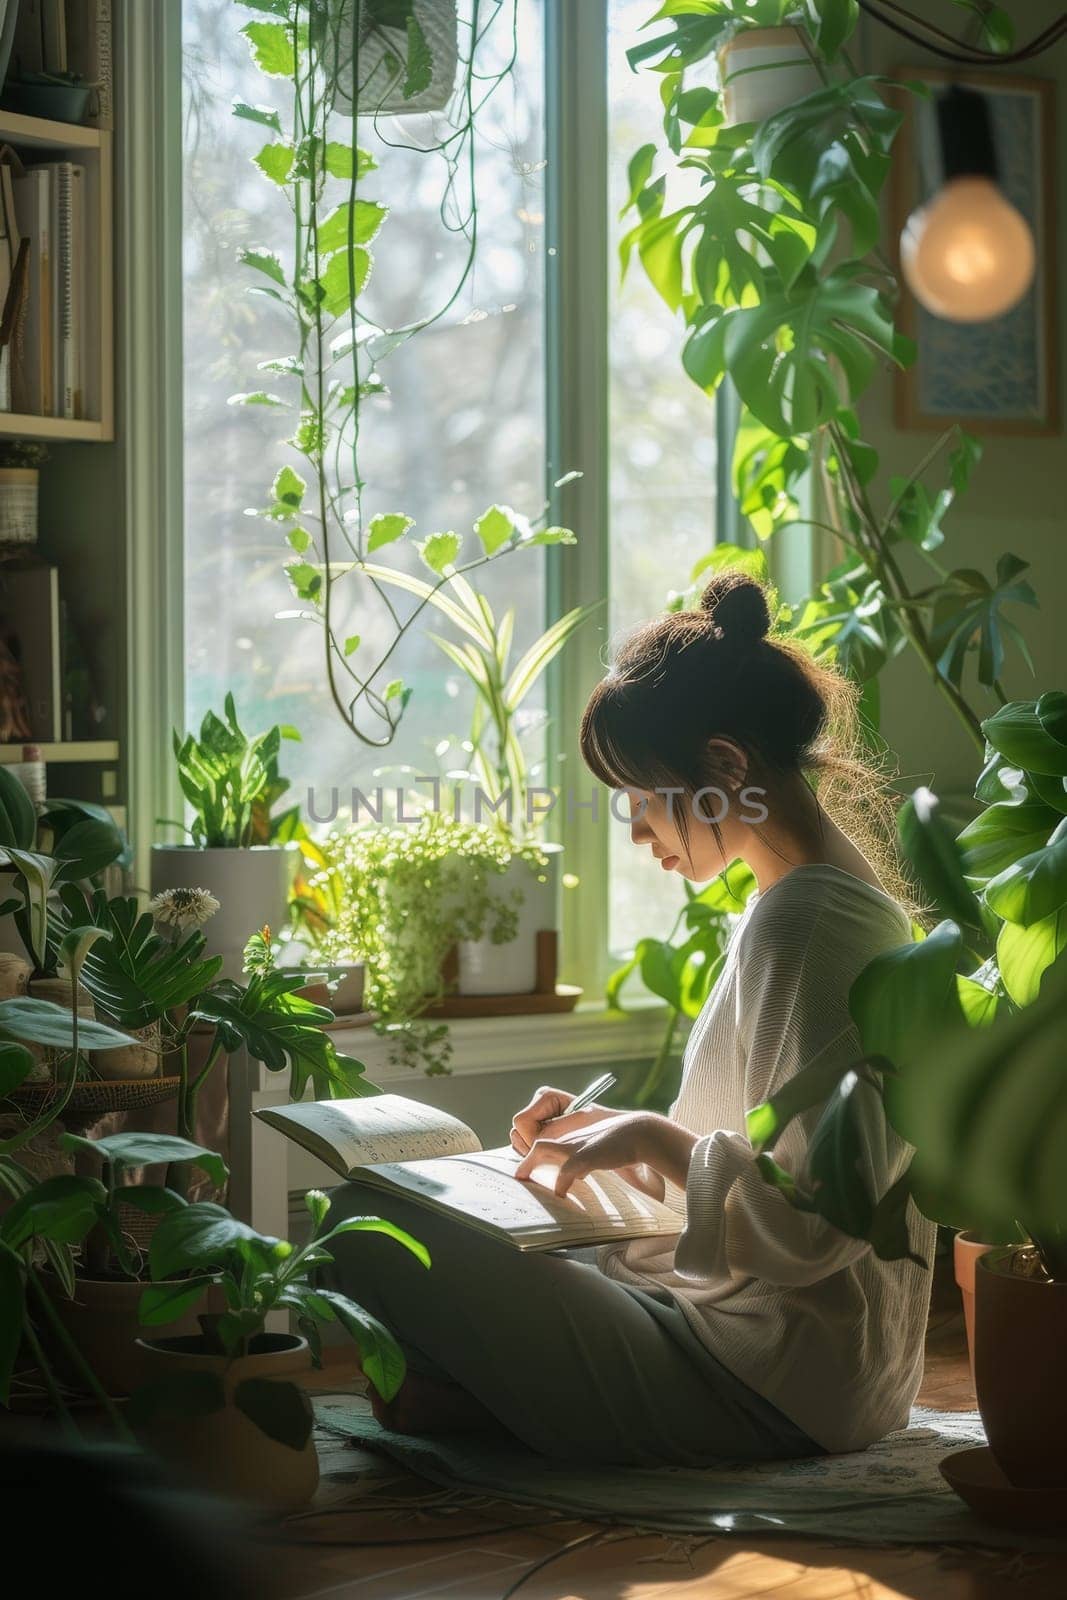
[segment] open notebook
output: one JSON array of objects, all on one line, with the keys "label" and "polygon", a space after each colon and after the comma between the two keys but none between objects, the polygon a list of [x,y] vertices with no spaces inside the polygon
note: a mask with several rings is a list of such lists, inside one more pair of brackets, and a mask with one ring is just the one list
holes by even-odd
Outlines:
[{"label": "open notebook", "polygon": [[551,1193],[555,1168],[545,1167],[542,1183],[520,1181],[513,1176],[520,1158],[509,1146],[485,1151],[473,1131],[461,1121],[440,1110],[400,1096],[385,1094],[363,1098],[301,1103],[257,1110],[255,1115],[299,1144],[340,1174],[378,1188],[402,1193],[416,1203],[454,1215],[467,1225],[522,1250],[544,1250],[680,1232],[684,1222],[676,1211],[644,1194],[614,1173],[598,1173],[574,1184],[563,1200]]}]

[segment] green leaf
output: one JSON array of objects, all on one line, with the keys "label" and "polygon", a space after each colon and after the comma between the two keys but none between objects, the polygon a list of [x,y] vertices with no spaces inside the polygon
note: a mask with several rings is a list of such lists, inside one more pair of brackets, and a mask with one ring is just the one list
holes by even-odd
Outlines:
[{"label": "green leaf", "polygon": [[804,0],[803,13],[805,23],[826,60],[832,62],[841,48],[854,31],[858,17],[858,0]]},{"label": "green leaf", "polygon": [[25,787],[18,778],[4,767],[0,766],[0,846],[31,851],[36,840],[37,826],[36,812]]},{"label": "green leaf", "polygon": [[239,100],[234,100],[231,110],[234,116],[266,127],[280,135],[282,131],[280,119],[276,110],[266,105],[252,104]]},{"label": "green leaf", "polygon": [[1067,1125],[1067,1075],[1063,1070],[1063,1019],[1067,1005],[1067,960],[1062,959],[1047,974],[1039,996],[1017,1012],[1004,1011],[992,1026],[946,1040],[932,1039],[929,1053],[938,1070],[915,1074],[906,1087],[909,1120],[924,1130],[914,1169],[960,1221],[982,1230],[983,1236],[1013,1237],[1016,1218],[1036,1233],[1049,1224],[1061,1224],[1067,1208],[1067,1166],[1064,1162],[1063,1130]]},{"label": "green leaf", "polygon": [[286,541],[296,553],[303,554],[309,549],[312,543],[310,535],[303,528],[293,527],[286,532]]},{"label": "green leaf", "polygon": [[238,255],[238,260],[243,264],[265,275],[280,285],[284,287],[287,281],[279,255],[275,252],[264,248],[242,249]]},{"label": "green leaf", "polygon": [[952,831],[942,818],[939,800],[928,788],[919,788],[901,810],[898,820],[898,830],[904,853],[915,869],[922,887],[931,898],[940,914],[970,928],[982,928],[981,910],[965,879],[961,856]]},{"label": "green leaf", "polygon": [[962,830],[958,837],[964,873],[971,883],[983,884],[996,877],[1024,857],[1044,848],[1062,819],[1055,811],[1040,804],[998,803],[990,806]]},{"label": "green leaf", "polygon": [[338,316],[349,309],[355,298],[363,291],[369,276],[371,260],[368,250],[356,245],[351,251],[340,250],[330,257],[319,280],[323,292],[325,308],[331,316]]},{"label": "green leaf", "polygon": [[290,78],[293,72],[295,63],[293,33],[290,25],[279,22],[252,22],[247,23],[239,30],[247,40],[256,66],[268,76]]},{"label": "green leaf", "polygon": [[346,637],[344,644],[343,651],[346,658],[352,655],[359,647],[361,640],[361,635],[354,634]]},{"label": "green leaf", "polygon": [[1062,907],[1046,918],[1024,927],[1011,922],[1005,922],[997,940],[997,960],[1003,982],[1012,1000],[1019,1006],[1030,1006],[1038,997],[1045,973],[1067,947],[1067,909]]},{"label": "green leaf", "polygon": [[107,1200],[107,1192],[103,1184],[94,1178],[63,1174],[41,1181],[15,1201],[6,1212],[0,1225],[0,1239],[16,1250],[34,1237],[66,1244],[80,1243],[95,1225]]},{"label": "green leaf", "polygon": [[1067,902],[1067,826],[1062,822],[1052,835],[1046,847],[1021,858],[988,882],[985,889],[985,901],[1000,918],[1025,927],[1048,918]]},{"label": "green leaf", "polygon": [[412,13],[406,19],[407,45],[406,75],[402,89],[403,98],[410,99],[429,88],[433,74],[433,58],[423,30],[416,15]]},{"label": "green leaf", "polygon": [[523,545],[573,545],[577,543],[577,538],[574,532],[568,528],[557,526],[551,526],[533,533],[522,540]]},{"label": "green leaf", "polygon": [[486,510],[474,525],[474,531],[479,539],[487,555],[491,556],[514,536],[516,529],[516,517],[511,507],[494,505]]},{"label": "green leaf", "polygon": [[277,473],[272,485],[272,494],[276,503],[292,513],[297,512],[301,506],[307,485],[305,481],[292,467],[285,465]]},{"label": "green leaf", "polygon": [[60,1136],[60,1147],[69,1152],[87,1154],[103,1161],[114,1163],[119,1173],[127,1167],[150,1166],[186,1162],[197,1166],[218,1185],[224,1184],[228,1175],[227,1165],[220,1155],[202,1146],[173,1135],[135,1132],[115,1134],[94,1140],[67,1133]]},{"label": "green leaf", "polygon": [[4,1097],[24,1082],[36,1064],[34,1056],[22,1046],[8,1042],[0,1041],[0,1098]]},{"label": "green leaf", "polygon": [[345,1296],[332,1291],[320,1290],[321,1297],[329,1304],[337,1319],[353,1339],[359,1352],[362,1370],[383,1400],[390,1400],[397,1394],[406,1374],[406,1363],[402,1350],[391,1332],[371,1314]]},{"label": "green leaf", "polygon": [[461,538],[453,531],[435,533],[419,543],[417,547],[422,560],[436,573],[443,576],[447,569],[454,564],[460,548]]},{"label": "green leaf", "polygon": [[[47,1001],[25,997],[17,997],[0,1002],[0,1030],[16,1039],[35,1043],[51,1048],[70,1049],[74,1042],[71,1010]],[[79,1047],[88,1050],[127,1047],[133,1042],[129,1035],[89,1018],[78,1018]]]},{"label": "green leaf", "polygon": [[956,687],[960,686],[969,654],[976,649],[978,678],[983,685],[994,687],[1002,672],[1005,652],[1003,638],[1006,629],[1030,660],[1025,645],[1015,626],[1001,617],[1005,604],[1018,603],[1037,606],[1037,598],[1031,585],[1018,577],[1028,564],[1007,553],[998,560],[996,584],[992,584],[979,572],[969,569],[955,570],[936,592],[930,640],[938,655],[938,668]]},{"label": "green leaf", "polygon": [[[1013,765],[1034,773],[1060,777],[1067,777],[1067,729],[1057,714],[1061,705],[1067,698],[1058,694],[1045,694],[1038,702],[1011,702],[982,723],[982,731],[990,745]],[[1062,739],[1057,731],[1062,729],[1065,735]]]},{"label": "green leaf", "polygon": [[323,166],[330,176],[344,179],[361,178],[376,168],[378,164],[367,150],[356,148],[353,161],[353,149],[351,145],[329,140],[322,149]]},{"label": "green leaf", "polygon": [[269,1438],[296,1451],[302,1451],[311,1437],[314,1421],[310,1400],[304,1390],[294,1383],[267,1378],[245,1378],[235,1386],[233,1395],[234,1405]]},{"label": "green leaf", "polygon": [[378,203],[357,199],[353,206],[346,200],[341,202],[319,222],[317,236],[318,250],[323,257],[337,250],[347,250],[351,244],[364,245],[372,241],[378,232],[387,213],[387,208]]},{"label": "green leaf", "polygon": [[279,141],[265,144],[252,159],[267,178],[278,186],[284,186],[288,179],[293,165],[295,153],[291,145]]},{"label": "green leaf", "polygon": [[145,1326],[162,1326],[182,1318],[201,1301],[207,1288],[217,1280],[211,1276],[204,1276],[175,1283],[152,1284],[145,1288],[138,1303],[138,1321]]},{"label": "green leaf", "polygon": [[154,1232],[149,1249],[149,1257],[152,1277],[155,1282],[172,1278],[189,1269],[222,1267],[235,1250],[244,1259],[251,1256],[259,1261],[262,1270],[271,1260],[284,1260],[278,1247],[286,1242],[259,1233],[234,1217],[223,1207],[212,1202],[196,1202],[167,1215]]},{"label": "green leaf", "polygon": [[394,512],[376,515],[371,521],[368,531],[367,552],[372,553],[378,549],[401,538],[414,524],[414,519],[404,514]]},{"label": "green leaf", "polygon": [[514,713],[546,669],[557,656],[575,632],[598,608],[594,606],[575,607],[558,619],[526,650],[513,669],[503,689],[503,702],[508,711]]}]

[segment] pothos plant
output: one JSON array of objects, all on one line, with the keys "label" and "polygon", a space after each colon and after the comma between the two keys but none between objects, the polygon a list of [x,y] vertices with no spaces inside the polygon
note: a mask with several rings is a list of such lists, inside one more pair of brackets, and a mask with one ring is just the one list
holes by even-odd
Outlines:
[{"label": "pothos plant", "polygon": [[419,1020],[424,1010],[444,993],[444,961],[457,941],[485,939],[502,944],[515,937],[521,890],[507,889],[498,881],[516,856],[525,861],[533,875],[545,870],[546,858],[534,841],[516,842],[492,828],[463,821],[431,809],[411,825],[361,827],[330,838],[321,847],[331,873],[337,903],[333,928],[321,939],[319,948],[329,960],[332,951],[353,953],[366,963],[365,1004],[380,1015],[379,1028],[387,1033],[399,1058],[413,1064],[420,1060],[430,1075],[447,1071],[450,1052],[447,1026]]},{"label": "pothos plant", "polygon": [[[375,507],[369,496],[360,443],[362,408],[386,392],[378,366],[388,352],[442,318],[455,305],[473,265],[477,234],[473,149],[475,115],[511,69],[494,70],[485,60],[486,38],[494,26],[515,25],[514,6],[497,6],[489,17],[475,0],[450,111],[422,151],[445,161],[448,177],[443,226],[466,237],[467,248],[455,280],[437,307],[403,327],[385,329],[374,321],[365,297],[389,208],[373,177],[377,162],[357,141],[357,117],[340,115],[353,78],[351,51],[370,25],[407,30],[402,96],[412,98],[426,86],[433,71],[432,55],[411,0],[236,0],[258,14],[242,28],[256,65],[268,78],[284,81],[287,110],[238,102],[234,114],[272,135],[253,158],[265,181],[283,193],[292,211],[292,249],[246,248],[241,257],[256,278],[255,289],[280,304],[292,318],[292,349],[261,364],[270,384],[233,397],[239,404],[274,407],[294,420],[287,444],[297,461],[280,464],[261,515],[282,529],[289,556],[286,570],[303,618],[321,629],[325,674],[330,698],[349,730],[365,744],[382,748],[392,740],[412,691],[389,667],[401,639],[454,578],[522,549],[575,541],[569,529],[528,520],[504,505],[492,505],[473,523],[474,546],[451,528],[430,532],[415,544],[430,579],[404,582],[404,566],[391,562],[415,525],[404,511]],[[372,648],[344,622],[354,606],[385,620],[385,643]],[[391,591],[399,585],[415,595],[415,605],[402,616]]]},{"label": "pothos plant", "polygon": [[[811,524],[827,530],[846,552],[796,619],[796,632],[829,652],[866,687],[868,717],[877,721],[877,674],[889,659],[908,646],[918,654],[932,683],[980,749],[983,709],[972,704],[969,663],[989,708],[1007,699],[1000,680],[1008,640],[1030,660],[1009,607],[1037,604],[1022,558],[1006,552],[993,575],[945,563],[943,522],[980,456],[978,442],[952,426],[927,450],[910,474],[884,480],[876,450],[864,438],[858,406],[880,368],[910,364],[915,349],[893,326],[898,282],[879,246],[879,205],[902,112],[889,102],[890,80],[854,71],[846,49],[859,12],[852,0],[670,0],[649,19],[648,38],[628,53],[631,65],[660,75],[665,150],[647,142],[629,163],[631,225],[620,244],[624,271],[635,254],[666,303],[685,320],[684,371],[710,395],[729,377],[742,403],[733,456],[734,487],[742,510],[760,541]],[[744,30],[789,24],[822,85],[758,123],[727,124],[722,93],[705,84],[708,59]],[[700,192],[691,202],[667,210],[668,181],[674,168],[696,175]],[[1010,27],[989,34],[1000,50],[1010,46]]]}]

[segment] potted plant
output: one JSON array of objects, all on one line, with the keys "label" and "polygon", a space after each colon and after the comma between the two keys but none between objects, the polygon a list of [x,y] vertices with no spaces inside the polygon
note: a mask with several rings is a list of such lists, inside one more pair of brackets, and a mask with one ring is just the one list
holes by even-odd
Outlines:
[{"label": "potted plant", "polygon": [[445,959],[460,942],[485,939],[502,948],[516,935],[520,891],[506,883],[507,870],[518,856],[529,879],[544,871],[546,859],[537,842],[515,843],[499,830],[458,820],[440,811],[427,811],[416,824],[359,826],[326,841],[338,865],[343,894],[333,935],[347,948],[357,949],[366,966],[365,1004],[379,1015],[378,1027],[388,1033],[399,1057],[412,1064],[419,1058],[429,1073],[445,1072],[450,1050],[445,1026],[417,1022],[427,1007],[445,993]]},{"label": "potted plant", "polygon": [[[319,1480],[311,1405],[294,1378],[311,1364],[321,1365],[319,1324],[338,1323],[354,1339],[366,1377],[384,1399],[393,1398],[404,1377],[403,1353],[387,1329],[353,1301],[314,1282],[315,1269],[330,1260],[329,1241],[347,1231],[374,1231],[395,1238],[429,1267],[426,1248],[390,1222],[371,1217],[351,1218],[322,1233],[329,1206],[327,1195],[313,1190],[304,1197],[313,1223],[311,1242],[302,1248],[256,1232],[216,1205],[202,1202],[168,1213],[156,1231],[150,1250],[151,1285],[142,1292],[141,1322],[162,1330],[211,1285],[222,1289],[227,1310],[200,1318],[202,1333],[196,1337],[153,1336],[140,1342],[151,1377],[131,1402],[130,1419],[143,1441],[191,1471],[203,1487],[279,1508],[301,1505],[311,1497]],[[279,1309],[295,1315],[300,1335],[266,1333],[266,1318]],[[177,1274],[192,1274],[179,1289],[172,1284]]]},{"label": "potted plant", "polygon": [[299,739],[294,728],[278,725],[250,739],[239,726],[233,695],[226,695],[223,718],[210,711],[204,716],[198,736],[173,733],[172,742],[181,788],[192,813],[192,824],[170,823],[190,833],[190,844],[156,844],[152,851],[151,887],[154,896],[173,891],[207,890],[218,903],[209,938],[209,953],[221,955],[226,976],[240,978],[241,954],[250,935],[264,924],[279,930],[285,921],[292,853],[286,846],[300,826],[295,807],[276,818],[271,809],[289,787],[277,770],[281,739]]},{"label": "potted plant", "polygon": [[[225,1182],[226,1166],[217,1154],[174,1136],[126,1133],[95,1140],[67,1133],[60,1136],[59,1147],[77,1157],[81,1172],[50,1178],[23,1190],[0,1222],[0,1238],[11,1251],[48,1241],[68,1256],[69,1269],[59,1273],[52,1262],[36,1266],[39,1282],[51,1300],[54,1314],[39,1332],[54,1369],[74,1388],[87,1388],[86,1365],[108,1396],[126,1396],[142,1382],[140,1351],[134,1341],[146,1330],[138,1319],[142,1292],[149,1278],[147,1256],[128,1229],[125,1207],[159,1219],[188,1202],[168,1187],[124,1182],[128,1168],[196,1164],[218,1183]],[[190,1313],[183,1331],[197,1331]],[[183,1285],[180,1277],[165,1287],[179,1290]],[[75,1363],[68,1354],[73,1345],[81,1358]],[[56,1337],[57,1324],[67,1336]]]},{"label": "potted plant", "polygon": [[[1062,1189],[1067,1137],[1063,1135],[1062,1076],[1053,1037],[1061,1021],[1067,944],[1067,695],[1054,691],[1034,701],[1009,703],[983,724],[988,757],[975,790],[983,810],[954,838],[929,791],[919,791],[901,813],[901,842],[929,898],[945,918],[924,937],[876,958],[858,978],[849,997],[865,1056],[844,1070],[815,1063],[747,1119],[762,1172],[803,1209],[814,1210],[890,1259],[910,1255],[907,1219],[910,1202],[941,1223],[972,1230],[992,1248],[976,1263],[973,1359],[979,1402],[996,1459],[1015,1485],[1067,1483],[1050,1394],[1035,1406],[1035,1360],[1067,1335],[1062,1287],[1067,1280],[1067,1206]],[[909,1170],[887,1195],[867,1195],[854,1179],[859,1152],[851,1116],[853,1097],[864,1083],[881,1088],[890,1124],[916,1151]],[[772,1148],[793,1115],[823,1107],[809,1146],[818,1153],[804,1187],[774,1165]],[[1021,1324],[1033,1317],[1032,1355],[1020,1375],[1006,1325],[1017,1300]]]},{"label": "potted plant", "polygon": [[289,909],[288,949],[284,953],[284,963],[288,968],[290,953],[295,950],[297,967],[319,974],[328,969],[329,1004],[338,1017],[352,1016],[364,1010],[365,966],[352,949],[337,936],[337,922],[343,899],[343,884],[336,855],[328,840],[314,840],[305,829],[298,840],[299,859],[291,890]]},{"label": "potted plant", "polygon": [[6,82],[3,93],[4,105],[11,110],[29,116],[70,123],[81,123],[85,121],[91,92],[95,86],[77,74],[66,72],[42,72],[22,73]]},{"label": "potted plant", "polygon": [[0,442],[0,547],[20,546],[27,547],[36,543],[38,528],[38,503],[39,469],[48,456],[47,447],[35,441],[12,439]]}]

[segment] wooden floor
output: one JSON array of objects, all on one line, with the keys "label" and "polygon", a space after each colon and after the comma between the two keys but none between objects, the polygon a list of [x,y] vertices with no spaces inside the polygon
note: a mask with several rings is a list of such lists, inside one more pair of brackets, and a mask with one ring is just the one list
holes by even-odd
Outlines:
[{"label": "wooden floor", "polygon": [[[276,1531],[310,1541],[322,1537],[338,1544],[273,1545],[273,1574],[284,1600],[415,1600],[504,1600],[514,1584],[522,1600],[804,1600],[1000,1600],[1066,1600],[1067,1558],[1039,1558],[1007,1550],[962,1553],[900,1548],[862,1549],[806,1540],[739,1540],[721,1537],[634,1536],[578,1521],[534,1526],[537,1511],[486,1502],[476,1513],[451,1513],[442,1529],[443,1512],[420,1512],[411,1501],[438,1492],[378,1456],[350,1448],[340,1439],[322,1448],[323,1482],[313,1510],[324,1512]],[[949,1410],[974,1406],[957,1303],[949,1299],[932,1317],[922,1401]],[[332,1365],[316,1377],[319,1389],[357,1388],[360,1380],[342,1365]],[[541,1560],[547,1565],[523,1578]]]}]

